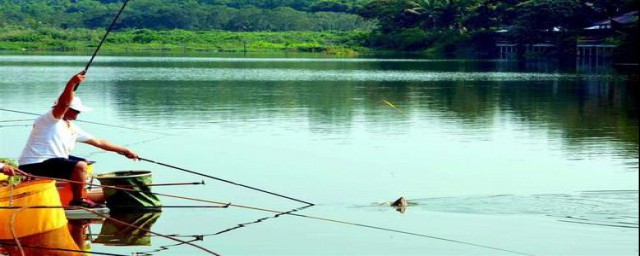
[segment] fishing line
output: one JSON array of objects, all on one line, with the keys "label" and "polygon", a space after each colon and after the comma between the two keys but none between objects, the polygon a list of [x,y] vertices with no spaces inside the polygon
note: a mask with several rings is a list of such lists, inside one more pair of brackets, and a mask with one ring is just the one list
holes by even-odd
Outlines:
[{"label": "fishing line", "polygon": [[[152,192],[150,194],[193,201],[223,205],[226,207],[232,207],[244,209],[260,211],[274,213],[280,215],[288,215],[334,223],[360,227],[408,235],[432,239],[482,248],[512,253],[514,254],[531,256],[532,254],[505,249],[457,240],[440,237],[395,229],[393,229],[358,223],[326,218],[293,213],[288,213],[281,211],[270,209],[244,205],[234,204],[227,202],[222,202],[210,200],[193,198]],[[55,178],[44,177],[33,175],[27,175],[36,178],[40,178],[58,180],[73,183],[82,183],[80,182]],[[132,189],[121,188],[104,185],[94,185],[97,186],[123,190],[139,192]]]},{"label": "fishing line", "polygon": [[[132,146],[137,145],[145,144],[150,142],[155,141],[162,139],[167,138],[167,136],[159,136],[161,137],[152,138],[147,140],[143,140],[135,142],[124,144],[121,146],[128,148]],[[100,150],[98,151],[94,151],[87,154],[84,158],[90,158],[96,155],[103,154],[111,152],[111,151]]]},{"label": "fishing line", "polygon": [[[86,123],[91,124],[105,126],[115,128],[125,129],[144,132],[153,133],[162,135],[173,136],[174,134],[165,133],[156,131],[143,129],[135,128],[128,127],[102,123],[89,121],[77,120],[73,120],[76,122]],[[0,108],[0,111],[4,111],[9,112],[23,114],[38,116],[43,115],[37,113],[21,111],[3,108]],[[32,121],[34,120],[29,120]]]},{"label": "fishing line", "polygon": [[[147,255],[151,256],[158,252],[165,251],[171,249],[170,247],[176,247],[186,243],[181,242],[180,243],[169,245],[159,246],[159,248],[155,250],[151,251],[143,252],[135,252],[135,255],[138,256]],[[192,240],[187,241],[190,242],[202,241],[202,239],[201,237],[197,237]]]},{"label": "fishing line", "polygon": [[146,232],[165,238],[181,243],[193,246],[194,247],[213,255],[220,256],[220,254],[214,252],[209,250],[208,249],[198,245],[194,244],[191,242],[182,240],[169,236],[164,235],[144,228],[128,223],[118,220],[84,207],[77,207],[79,208],[99,216],[111,221],[114,222],[140,230]]},{"label": "fishing line", "polygon": [[0,128],[13,127],[28,127],[32,125],[24,124],[26,125],[0,125]]},{"label": "fishing line", "polygon": [[[83,71],[86,74],[98,52],[101,48],[104,43],[105,42],[108,35],[112,30],[115,24],[120,16],[127,5],[129,1],[130,0],[125,0],[122,6],[105,33],[96,49],[94,50],[93,54],[90,59]],[[79,83],[75,85],[74,90],[75,92],[80,84],[81,83]]]},{"label": "fishing line", "polygon": [[208,236],[215,236],[245,227],[249,225],[261,223],[261,222],[266,221],[270,219],[274,219],[279,217],[283,215],[290,214],[294,212],[301,211],[312,206],[308,205],[297,208],[295,208],[285,212],[279,213],[273,216],[264,217],[251,222],[244,223],[238,224],[234,227],[223,230],[216,233],[211,234],[207,234],[199,235],[203,237]]},{"label": "fishing line", "polygon": [[0,123],[5,122],[13,122],[28,121],[34,121],[31,119],[19,119],[15,120],[0,120]]},{"label": "fishing line", "polygon": [[312,206],[315,204],[309,202],[294,198],[268,191],[258,188],[242,184],[225,179],[220,178],[202,173],[185,169],[171,165],[139,157],[137,158],[140,160],[145,161],[159,165],[167,167],[186,172],[204,177],[220,181],[234,185],[246,188],[265,193],[276,196],[303,203]]},{"label": "fishing line", "polygon": [[[175,237],[193,237],[193,241],[200,241],[204,240],[204,237],[209,236],[213,236],[218,235],[242,228],[253,224],[257,224],[267,220],[276,218],[282,215],[302,210],[311,207],[310,205],[306,205],[301,207],[290,210],[281,214],[277,214],[273,216],[261,218],[255,221],[245,223],[237,224],[235,227],[229,228],[213,234],[195,235],[172,235]],[[161,248],[153,251],[143,252],[137,252],[139,253],[143,253],[143,255],[154,255],[154,253],[170,249],[169,247],[177,246],[181,245],[181,243],[173,245],[163,246],[159,247]]]}]

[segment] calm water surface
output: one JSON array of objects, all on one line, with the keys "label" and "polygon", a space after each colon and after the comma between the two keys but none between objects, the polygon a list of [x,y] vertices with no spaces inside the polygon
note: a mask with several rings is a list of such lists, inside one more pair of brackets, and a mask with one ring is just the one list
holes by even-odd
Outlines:
[{"label": "calm water surface", "polygon": [[[273,217],[272,213],[242,209],[165,209],[152,227],[155,232],[180,235],[185,241],[205,234],[197,244],[226,255],[408,255],[444,254],[505,255],[514,254],[477,245],[533,254],[565,254],[568,247],[578,254],[609,254],[630,255],[638,252],[638,91],[633,78],[607,70],[582,68],[567,70],[544,64],[520,64],[502,61],[384,59],[98,57],[77,94],[95,111],[81,114],[83,128],[98,136],[129,147],[145,158],[268,190],[317,204],[298,213],[394,229],[474,244],[472,245],[291,216]],[[18,158],[35,114],[48,110],[70,76],[83,68],[88,58],[68,56],[0,56],[0,156]],[[154,191],[284,211],[299,207],[300,203],[207,179],[205,186],[157,187]],[[201,181],[202,177],[145,162],[135,162],[81,144],[74,153],[97,161],[95,168],[98,173],[122,170],[152,170],[155,183]],[[198,249],[153,236],[151,246],[113,247],[94,242],[93,250],[125,254],[144,252],[156,255],[203,255]],[[418,204],[401,214],[380,203],[404,196]],[[162,198],[164,205],[204,205],[173,198]],[[603,247],[596,244],[605,239],[613,242]],[[570,242],[554,237],[574,237]]]}]

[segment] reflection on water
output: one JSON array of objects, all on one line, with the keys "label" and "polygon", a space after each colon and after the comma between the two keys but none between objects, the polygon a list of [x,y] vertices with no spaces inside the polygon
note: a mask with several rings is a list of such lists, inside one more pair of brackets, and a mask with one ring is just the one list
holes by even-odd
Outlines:
[{"label": "reflection on water", "polygon": [[[151,246],[151,234],[149,233],[153,225],[160,216],[160,212],[155,211],[151,212],[119,213],[103,216],[107,219],[75,219],[69,220],[68,225],[62,227],[54,230],[18,238],[18,243],[14,240],[0,240],[0,244],[8,255],[43,255],[61,256],[84,255],[88,255],[88,252],[92,252],[92,246],[96,244],[100,244],[108,246]],[[91,233],[91,225],[101,225],[101,230],[97,238],[93,239],[94,234]],[[105,252],[100,252],[94,251],[93,254],[101,255]],[[0,256],[4,252],[0,250]]]},{"label": "reflection on water", "polygon": [[74,256],[87,255],[76,243],[72,237],[70,232],[66,225],[64,227],[42,233],[32,235],[19,238],[17,243],[13,240],[0,240],[0,242],[4,247],[9,255],[40,255],[63,256]]},{"label": "reflection on water", "polygon": [[[389,131],[402,131],[418,125],[436,122],[458,122],[465,132],[481,137],[482,133],[498,129],[497,123],[506,122],[542,132],[551,131],[564,139],[568,149],[574,151],[597,151],[607,144],[615,146],[621,155],[633,156],[638,154],[637,91],[621,82],[605,81],[585,83],[581,81],[556,81],[552,83],[544,81],[524,81],[502,82],[498,81],[444,82],[376,82],[314,81],[301,83],[297,81],[259,82],[234,81],[200,82],[196,81],[162,82],[137,81],[134,87],[123,82],[117,83],[112,93],[120,102],[117,107],[119,112],[126,113],[131,121],[145,122],[152,126],[170,125],[174,127],[194,128],[221,122],[235,123],[289,120],[296,122],[308,122],[312,132],[348,133],[363,117],[369,126],[384,124]],[[393,111],[384,101],[392,102],[399,111]]]},{"label": "reflection on water", "polygon": [[99,243],[110,246],[132,246],[136,245],[141,246],[147,246],[151,245],[151,234],[148,232],[160,216],[160,212],[154,211],[152,212],[114,213],[110,215],[110,219],[107,219],[102,225],[100,233],[96,239],[91,242],[95,243]]}]

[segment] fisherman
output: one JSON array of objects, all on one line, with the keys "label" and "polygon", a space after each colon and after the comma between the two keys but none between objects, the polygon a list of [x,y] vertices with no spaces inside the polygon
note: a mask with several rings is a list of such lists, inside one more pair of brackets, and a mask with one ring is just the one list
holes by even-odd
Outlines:
[{"label": "fisherman", "polygon": [[75,94],[74,90],[77,85],[86,80],[85,70],[73,76],[68,82],[53,108],[35,120],[31,133],[19,159],[19,168],[23,171],[34,175],[48,177],[72,180],[73,198],[69,205],[85,207],[102,207],[88,198],[82,198],[82,190],[85,189],[88,164],[85,159],[70,156],[71,151],[75,148],[76,142],[82,142],[104,150],[119,153],[131,159],[138,159],[138,154],[124,147],[116,145],[106,140],[95,137],[84,131],[73,122],[81,112],[90,111]]}]

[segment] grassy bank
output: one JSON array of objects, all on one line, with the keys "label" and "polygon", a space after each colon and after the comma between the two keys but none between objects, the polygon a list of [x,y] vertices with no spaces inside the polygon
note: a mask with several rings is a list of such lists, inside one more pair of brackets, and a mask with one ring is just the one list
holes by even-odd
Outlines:
[{"label": "grassy bank", "polygon": [[[366,32],[356,31],[328,31],[316,32],[298,31],[276,32],[238,32],[218,31],[154,30],[141,29],[137,30],[113,31],[109,34],[106,42],[100,51],[119,53],[144,51],[149,52],[171,52],[175,53],[190,52],[277,52],[282,51],[305,52],[320,52],[335,55],[354,55],[367,50],[361,45]],[[102,30],[73,29],[69,30],[48,28],[0,28],[0,51],[44,51],[83,52],[96,47],[106,31]]]}]

